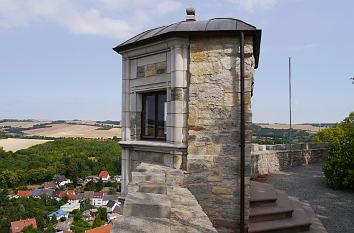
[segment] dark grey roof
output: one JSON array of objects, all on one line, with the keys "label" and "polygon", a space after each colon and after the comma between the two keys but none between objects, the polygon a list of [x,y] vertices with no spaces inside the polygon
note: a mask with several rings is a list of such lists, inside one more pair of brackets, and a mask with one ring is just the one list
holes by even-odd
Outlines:
[{"label": "dark grey roof", "polygon": [[40,196],[42,190],[40,189],[34,189],[32,193],[32,197],[33,196],[35,197]]},{"label": "dark grey roof", "polygon": [[122,43],[113,49],[119,53],[122,51],[141,45],[143,45],[151,42],[165,39],[172,36],[178,36],[185,37],[191,35],[237,35],[241,32],[243,32],[247,35],[252,35],[254,38],[253,42],[254,44],[254,54],[256,62],[256,69],[258,64],[261,36],[261,30],[255,27],[240,20],[231,18],[215,18],[210,20],[200,21],[184,21],[165,26],[160,27],[148,30],[137,35]]},{"label": "dark grey roof", "polygon": [[109,200],[106,206],[110,208],[111,208],[117,203],[115,201]]}]

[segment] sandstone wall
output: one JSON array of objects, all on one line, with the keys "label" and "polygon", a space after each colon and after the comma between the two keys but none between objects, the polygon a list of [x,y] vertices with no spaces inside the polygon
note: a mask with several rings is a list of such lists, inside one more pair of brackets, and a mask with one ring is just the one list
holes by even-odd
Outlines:
[{"label": "sandstone wall", "polygon": [[252,144],[251,163],[251,176],[254,177],[265,174],[269,174],[284,170],[294,166],[306,165],[315,162],[327,160],[329,147],[330,143],[301,143],[297,144],[292,144],[292,156],[290,156],[290,145],[264,145]]},{"label": "sandstone wall", "polygon": [[[189,69],[190,73],[188,91],[188,141],[187,174],[185,178],[185,185],[192,192],[219,232],[234,232],[239,226],[240,172],[240,72],[239,37],[192,37],[190,43],[190,61]],[[251,97],[254,72],[253,42],[251,37],[245,37],[245,87],[246,143],[246,222],[248,214],[250,169],[249,165],[251,148]]]}]

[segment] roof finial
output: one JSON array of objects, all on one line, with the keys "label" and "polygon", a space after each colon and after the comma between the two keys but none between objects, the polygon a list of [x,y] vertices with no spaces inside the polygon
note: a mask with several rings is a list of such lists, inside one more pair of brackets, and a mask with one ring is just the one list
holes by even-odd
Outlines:
[{"label": "roof finial", "polygon": [[187,13],[186,17],[186,21],[193,21],[197,20],[195,18],[195,8],[192,6],[188,6],[190,7],[186,8],[186,13]]}]

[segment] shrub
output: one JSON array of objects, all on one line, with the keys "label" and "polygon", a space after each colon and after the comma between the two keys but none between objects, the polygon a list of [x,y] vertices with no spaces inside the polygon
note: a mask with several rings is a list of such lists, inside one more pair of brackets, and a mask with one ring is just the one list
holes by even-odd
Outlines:
[{"label": "shrub", "polygon": [[353,112],[340,123],[336,124],[332,127],[328,129],[322,130],[319,135],[315,140],[318,142],[328,142],[332,143],[330,147],[327,163],[324,165],[323,169],[326,179],[326,184],[333,187],[337,189],[349,189],[354,190],[354,112]]}]

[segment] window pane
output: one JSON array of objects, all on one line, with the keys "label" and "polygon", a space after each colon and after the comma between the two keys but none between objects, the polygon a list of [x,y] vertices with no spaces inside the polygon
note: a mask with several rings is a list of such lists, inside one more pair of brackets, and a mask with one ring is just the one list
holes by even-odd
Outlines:
[{"label": "window pane", "polygon": [[144,136],[155,136],[155,96],[153,95],[146,95],[145,98],[145,108],[144,122],[145,126],[144,131]]},{"label": "window pane", "polygon": [[157,121],[158,119],[157,126],[157,137],[166,137],[166,116],[165,118],[166,94],[164,93],[160,93],[162,94],[158,94],[158,103],[157,109],[158,107],[158,112]]}]

